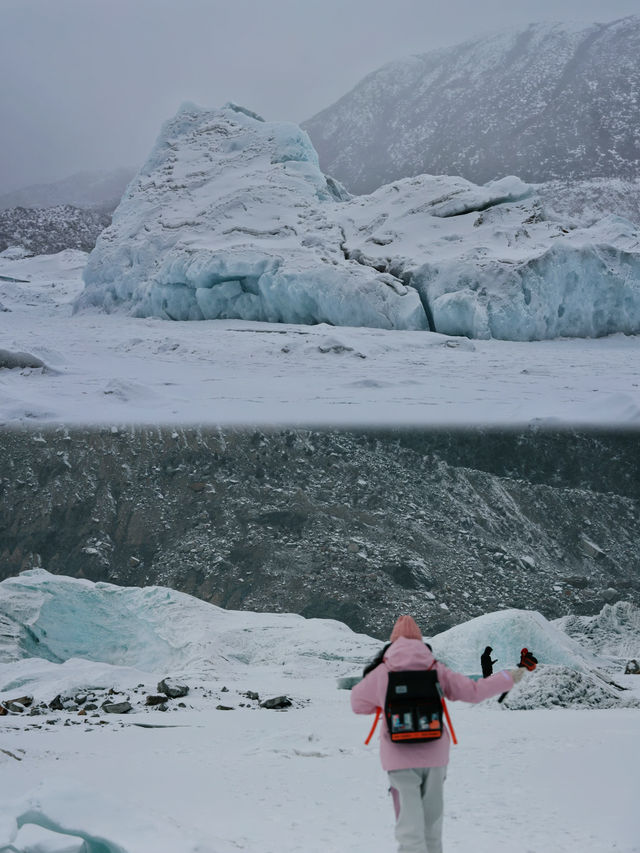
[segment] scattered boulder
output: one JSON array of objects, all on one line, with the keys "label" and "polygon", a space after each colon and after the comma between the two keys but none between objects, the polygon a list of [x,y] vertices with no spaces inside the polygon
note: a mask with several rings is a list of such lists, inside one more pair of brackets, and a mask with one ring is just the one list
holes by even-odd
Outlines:
[{"label": "scattered boulder", "polygon": [[2,705],[0,703],[0,716],[4,716],[8,714],[9,713],[7,709]]},{"label": "scattered boulder", "polygon": [[593,559],[599,559],[605,557],[605,551],[583,534],[580,539],[579,546],[580,549],[584,555]]},{"label": "scattered boulder", "polygon": [[180,698],[187,695],[189,691],[189,687],[174,680],[169,678],[166,678],[158,683],[157,688],[158,693],[162,693],[171,698]]},{"label": "scattered boulder", "polygon": [[25,709],[23,705],[18,703],[14,701],[5,701],[4,706],[6,710],[12,713],[23,713]]},{"label": "scattered boulder", "polygon": [[567,576],[562,579],[565,583],[574,587],[581,589],[585,589],[591,585],[591,581],[587,577],[575,575]]},{"label": "scattered boulder", "polygon": [[45,367],[45,363],[41,360],[30,353],[0,349],[0,369],[33,368],[33,369]]},{"label": "scattered boulder", "polygon": [[625,667],[625,674],[633,674],[640,675],[640,663],[635,659],[630,659],[627,663]]},{"label": "scattered boulder", "polygon": [[10,700],[14,703],[19,704],[26,708],[31,707],[33,700],[33,696],[24,696]]},{"label": "scattered boulder", "polygon": [[363,679],[361,676],[346,676],[338,679],[337,682],[338,689],[350,690]]},{"label": "scattered boulder", "polygon": [[619,594],[617,590],[610,587],[605,590],[602,594],[603,599],[608,603],[611,603],[619,598]]},{"label": "scattered boulder", "polygon": [[48,705],[49,709],[54,710],[63,710],[62,696],[59,693]]},{"label": "scattered boulder", "polygon": [[145,704],[148,706],[156,706],[165,703],[167,700],[167,696],[163,694],[161,695],[147,695]]},{"label": "scattered boulder", "polygon": [[259,701],[259,694],[256,692],[250,691],[246,691],[243,695],[250,700]]},{"label": "scattered boulder", "polygon": [[20,260],[34,256],[32,252],[20,245],[15,245],[13,246],[9,246],[0,253],[0,257],[4,260]]},{"label": "scattered boulder", "polygon": [[235,709],[229,706],[225,706],[220,704],[216,706],[216,710],[227,711],[233,710]]},{"label": "scattered boulder", "polygon": [[122,714],[127,713],[132,710],[131,704],[127,701],[117,703],[113,703],[107,702],[103,703],[102,708],[105,713],[116,714]]},{"label": "scattered boulder", "polygon": [[283,695],[263,701],[260,705],[260,707],[268,709],[284,709],[292,706],[292,701],[288,697]]}]

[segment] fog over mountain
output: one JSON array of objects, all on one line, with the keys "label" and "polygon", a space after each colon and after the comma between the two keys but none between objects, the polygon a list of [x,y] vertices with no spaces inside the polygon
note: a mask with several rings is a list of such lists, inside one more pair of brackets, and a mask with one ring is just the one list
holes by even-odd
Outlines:
[{"label": "fog over mountain", "polygon": [[390,181],[423,173],[459,175],[480,184],[511,173],[531,182],[599,177],[637,178],[640,164],[640,16],[633,16],[609,23],[587,25],[533,24],[524,29],[500,33],[390,63],[368,75],[341,99],[303,124],[317,149],[323,170],[343,182],[352,193],[367,193]]},{"label": "fog over mountain", "polygon": [[0,195],[0,210],[17,207],[32,208],[45,208],[63,205],[69,205],[79,208],[99,208],[110,213],[117,205],[127,185],[135,173],[133,169],[120,168],[115,170],[85,171],[76,173],[62,180],[32,185]]}]

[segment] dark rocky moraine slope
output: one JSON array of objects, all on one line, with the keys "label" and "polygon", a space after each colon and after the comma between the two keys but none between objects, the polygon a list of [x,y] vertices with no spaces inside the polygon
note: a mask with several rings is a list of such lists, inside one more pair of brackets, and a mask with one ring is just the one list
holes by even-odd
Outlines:
[{"label": "dark rocky moraine slope", "polygon": [[37,565],[54,572],[126,585],[164,584],[227,608],[290,612],[339,619],[357,630],[384,637],[399,612],[413,612],[431,634],[482,613],[508,607],[537,609],[550,619],[567,613],[597,613],[605,601],[625,599],[640,605],[640,483],[637,433],[507,432],[438,432],[232,431],[113,428],[99,430],[5,431],[0,438],[0,579]]}]

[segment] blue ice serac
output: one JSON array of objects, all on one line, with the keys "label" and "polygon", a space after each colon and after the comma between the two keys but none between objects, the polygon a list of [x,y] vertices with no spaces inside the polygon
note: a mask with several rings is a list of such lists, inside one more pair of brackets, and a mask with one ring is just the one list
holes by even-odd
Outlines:
[{"label": "blue ice serac", "polygon": [[108,228],[99,239],[85,269],[85,289],[75,304],[78,311],[93,307],[170,320],[226,319],[432,331],[453,335],[526,341],[560,337],[591,337],[640,331],[640,235],[632,222],[611,214],[589,224],[554,214],[533,187],[510,175],[480,187],[458,177],[424,175],[387,184],[368,196],[351,197],[340,184],[323,174],[309,136],[294,123],[269,122],[234,104],[210,111],[187,103],[164,127],[147,161],[128,188]]}]

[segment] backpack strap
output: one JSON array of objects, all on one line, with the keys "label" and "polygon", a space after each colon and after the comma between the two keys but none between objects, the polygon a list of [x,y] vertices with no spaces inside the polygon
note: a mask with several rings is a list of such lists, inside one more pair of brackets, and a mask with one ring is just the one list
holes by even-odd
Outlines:
[{"label": "backpack strap", "polygon": [[374,721],[372,725],[371,729],[364,743],[365,745],[369,744],[374,734],[375,730],[377,726],[383,709],[379,706],[377,706],[376,709]]},{"label": "backpack strap", "polygon": [[[457,738],[455,733],[443,692],[438,680],[436,683],[447,725],[451,735],[452,741],[454,745],[458,744]],[[428,669],[434,667],[437,662],[436,658]]]}]

